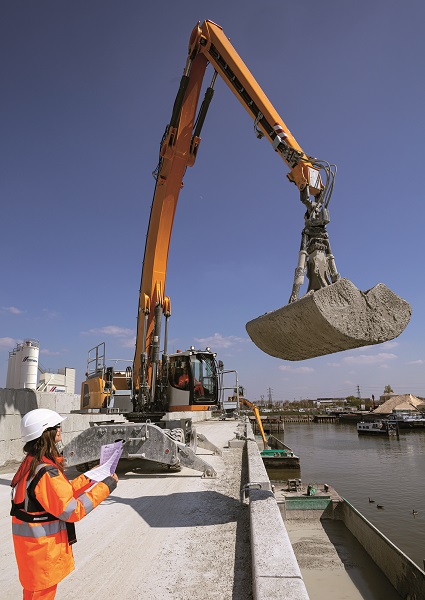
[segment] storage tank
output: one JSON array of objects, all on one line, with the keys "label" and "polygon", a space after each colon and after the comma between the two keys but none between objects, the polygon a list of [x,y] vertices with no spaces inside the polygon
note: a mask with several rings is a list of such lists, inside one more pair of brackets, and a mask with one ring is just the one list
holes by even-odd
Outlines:
[{"label": "storage tank", "polygon": [[39,348],[39,340],[27,339],[22,344],[20,356],[20,372],[18,389],[26,388],[30,388],[35,390],[37,386],[38,372]]},{"label": "storage tank", "polygon": [[14,364],[13,374],[11,382],[11,388],[16,389],[20,388],[19,387],[20,376],[21,358],[22,344],[18,344],[14,351],[15,355]]},{"label": "storage tank", "polygon": [[9,356],[7,373],[6,384],[6,388],[10,388],[9,389],[13,388],[13,378],[14,372],[15,356],[15,352],[14,350],[10,352],[9,351]]}]

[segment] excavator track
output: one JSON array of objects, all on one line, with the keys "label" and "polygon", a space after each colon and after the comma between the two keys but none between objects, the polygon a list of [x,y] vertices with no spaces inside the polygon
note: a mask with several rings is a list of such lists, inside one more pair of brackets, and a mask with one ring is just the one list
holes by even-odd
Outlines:
[{"label": "excavator track", "polygon": [[408,302],[398,296],[382,283],[365,292],[360,292],[350,280],[342,278],[335,283],[317,291],[308,293],[300,299],[283,307],[252,320],[246,324],[246,330],[256,346],[269,355],[289,361],[298,361],[388,341],[400,335],[408,324],[411,316],[411,308]]}]

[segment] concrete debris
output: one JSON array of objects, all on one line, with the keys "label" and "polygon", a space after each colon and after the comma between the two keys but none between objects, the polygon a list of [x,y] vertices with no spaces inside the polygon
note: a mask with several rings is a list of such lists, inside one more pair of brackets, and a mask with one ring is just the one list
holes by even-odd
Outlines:
[{"label": "concrete debris", "polygon": [[360,347],[386,342],[400,335],[408,324],[411,316],[411,308],[408,302],[398,296],[382,283],[365,292],[359,291],[349,279],[341,279],[335,283],[315,292],[310,292],[297,301],[259,317],[247,323],[246,328],[251,340],[262,350],[269,355],[286,360],[298,361]]}]

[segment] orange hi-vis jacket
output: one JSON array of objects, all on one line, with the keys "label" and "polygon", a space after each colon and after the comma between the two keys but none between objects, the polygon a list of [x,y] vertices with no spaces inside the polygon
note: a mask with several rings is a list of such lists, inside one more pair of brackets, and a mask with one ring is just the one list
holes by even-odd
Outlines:
[{"label": "orange hi-vis jacket", "polygon": [[[37,468],[33,478],[28,481],[28,470],[32,457],[27,456],[11,484],[14,489],[12,504],[12,534],[20,581],[24,589],[33,591],[46,589],[58,583],[74,569],[73,553],[67,533],[67,525],[80,520],[109,496],[118,483],[111,476],[93,486],[90,480],[83,474],[70,482],[53,461],[46,459]],[[30,482],[36,482],[35,488]],[[37,476],[41,470],[41,477]]]}]

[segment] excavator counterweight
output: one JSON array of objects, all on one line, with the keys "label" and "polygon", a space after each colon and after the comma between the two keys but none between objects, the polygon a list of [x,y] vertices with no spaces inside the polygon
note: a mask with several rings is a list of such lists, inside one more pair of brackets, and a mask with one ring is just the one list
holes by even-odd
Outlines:
[{"label": "excavator counterweight", "polygon": [[251,339],[261,350],[270,355],[284,360],[297,361],[388,341],[400,335],[410,321],[411,309],[409,304],[381,283],[366,292],[359,291],[350,280],[342,278],[333,284],[313,292],[308,293],[300,299],[274,311],[265,314],[247,323],[246,328]]}]

